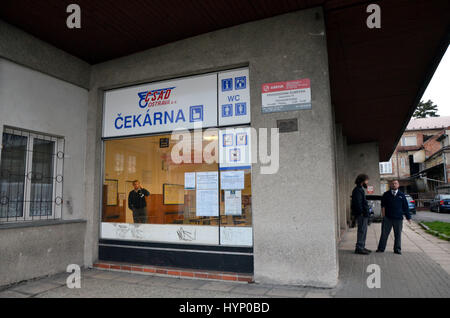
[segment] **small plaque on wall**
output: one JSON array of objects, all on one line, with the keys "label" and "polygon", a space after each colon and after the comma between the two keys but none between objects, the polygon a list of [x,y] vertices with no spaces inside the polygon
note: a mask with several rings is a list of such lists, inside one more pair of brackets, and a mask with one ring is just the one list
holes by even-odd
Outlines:
[{"label": "small plaque on wall", "polygon": [[292,119],[277,120],[277,128],[278,128],[280,133],[283,133],[294,132],[298,131],[298,119],[296,118],[290,118]]}]

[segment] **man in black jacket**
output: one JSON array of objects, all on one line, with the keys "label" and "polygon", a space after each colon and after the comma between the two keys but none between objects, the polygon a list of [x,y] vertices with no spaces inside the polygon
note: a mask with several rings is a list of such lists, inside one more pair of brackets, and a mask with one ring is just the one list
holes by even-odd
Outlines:
[{"label": "man in black jacket", "polygon": [[134,223],[147,223],[147,217],[146,202],[145,197],[150,195],[149,191],[141,187],[140,182],[136,179],[133,183],[134,190],[129,193],[128,202],[128,207],[133,211],[133,215]]},{"label": "man in black jacket", "polygon": [[369,254],[371,251],[365,248],[365,244],[367,232],[368,223],[369,215],[369,208],[364,188],[367,188],[369,177],[364,174],[359,174],[355,181],[356,186],[353,190],[352,195],[351,207],[352,215],[356,218],[357,228],[357,240],[355,249],[355,253],[365,255]]},{"label": "man in black jacket", "polygon": [[390,187],[391,190],[384,193],[381,202],[383,220],[382,223],[382,231],[378,247],[376,252],[384,252],[391,229],[394,228],[394,253],[401,254],[401,236],[404,214],[410,224],[411,222],[411,215],[409,211],[408,203],[405,194],[398,190],[399,186],[399,180],[392,180]]}]

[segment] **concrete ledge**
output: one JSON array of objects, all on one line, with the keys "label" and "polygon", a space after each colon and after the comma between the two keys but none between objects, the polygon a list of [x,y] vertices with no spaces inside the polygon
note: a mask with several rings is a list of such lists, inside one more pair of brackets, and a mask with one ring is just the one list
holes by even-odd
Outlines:
[{"label": "concrete ledge", "polygon": [[43,222],[31,222],[16,224],[10,224],[4,225],[0,231],[1,250],[0,265],[0,285],[6,285],[35,278],[54,274],[65,271],[69,264],[73,264],[84,265],[84,243],[86,232],[86,221],[82,220],[54,220]]},{"label": "concrete ledge", "polygon": [[0,230],[9,229],[19,228],[38,227],[66,224],[81,223],[86,223],[87,221],[82,219],[70,220],[64,220],[58,219],[60,220],[50,220],[30,221],[24,222],[6,223],[0,224]]}]

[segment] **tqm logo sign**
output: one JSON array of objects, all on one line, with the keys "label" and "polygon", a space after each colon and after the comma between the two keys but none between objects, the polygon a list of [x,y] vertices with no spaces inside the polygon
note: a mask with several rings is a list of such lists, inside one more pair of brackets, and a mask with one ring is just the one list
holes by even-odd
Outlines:
[{"label": "tqm logo sign", "polygon": [[173,92],[176,87],[167,87],[169,88],[155,89],[155,90],[139,92],[138,94],[139,98],[139,102],[138,103],[140,108],[169,105],[172,104],[176,104],[176,101],[170,98]]}]

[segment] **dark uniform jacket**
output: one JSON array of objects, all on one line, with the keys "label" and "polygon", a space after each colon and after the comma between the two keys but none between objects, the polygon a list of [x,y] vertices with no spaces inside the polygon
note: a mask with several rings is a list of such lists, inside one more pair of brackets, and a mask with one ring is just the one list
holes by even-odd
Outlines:
[{"label": "dark uniform jacket", "polygon": [[399,190],[394,198],[394,194],[393,196],[391,189],[383,194],[381,202],[381,207],[385,207],[385,216],[390,219],[402,220],[404,215],[406,215],[407,220],[411,219],[411,214],[410,214],[407,200],[405,194],[400,191]]},{"label": "dark uniform jacket", "polygon": [[129,193],[128,201],[128,205],[129,209],[133,210],[138,209],[145,208],[146,206],[145,196],[149,196],[151,194],[146,189],[142,188],[137,191],[133,190]]},{"label": "dark uniform jacket", "polygon": [[353,190],[351,198],[352,198],[351,203],[351,207],[352,215],[356,216],[360,216],[361,215],[365,217],[369,217],[369,207],[365,192],[362,186],[358,184]]}]

